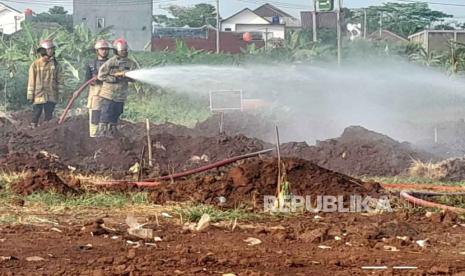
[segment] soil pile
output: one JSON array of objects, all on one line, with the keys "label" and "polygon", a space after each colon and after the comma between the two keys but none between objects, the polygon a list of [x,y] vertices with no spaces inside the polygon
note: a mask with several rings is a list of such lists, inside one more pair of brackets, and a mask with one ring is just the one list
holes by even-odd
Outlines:
[{"label": "soil pile", "polygon": [[[270,120],[261,116],[243,112],[232,112],[228,113],[225,113],[223,119],[223,130],[228,135],[245,135],[249,137],[254,137],[266,141],[275,141],[275,131],[274,133],[275,125]],[[220,130],[219,126],[220,122],[220,115],[218,114],[212,116],[206,120],[197,124],[193,130],[198,135],[206,136],[204,135],[214,136],[218,135]]]},{"label": "soil pile", "polygon": [[15,183],[11,184],[11,189],[16,193],[22,195],[29,195],[35,192],[44,191],[51,191],[65,195],[70,194],[76,194],[79,192],[78,188],[73,187],[67,184],[58,176],[54,173],[50,171],[42,170],[38,170],[35,174],[31,175],[20,181]]},{"label": "soil pile", "polygon": [[345,129],[342,135],[338,138],[320,141],[314,146],[309,146],[305,143],[287,143],[282,146],[282,151],[285,156],[297,156],[304,159],[309,160],[325,168],[349,175],[366,176],[395,176],[406,172],[409,168],[414,160],[429,161],[438,159],[433,155],[416,149],[410,144],[405,142],[401,143],[385,135],[371,131],[359,126],[352,126]]},{"label": "soil pile", "polygon": [[[428,151],[440,156],[444,158],[448,158],[461,157],[465,155],[465,119],[461,119],[456,121],[448,121],[441,123],[429,128],[424,131],[426,134],[423,136],[427,137],[418,143],[419,147],[423,148]],[[435,141],[435,132],[437,135],[437,141]]]},{"label": "soil pile", "polygon": [[[238,206],[242,204],[255,207],[261,206],[265,195],[275,196],[277,181],[277,159],[254,159],[245,161],[242,165],[233,168],[221,176],[214,176],[210,175],[194,179],[168,184],[164,184],[151,193],[151,198],[154,203],[162,203],[168,201],[192,201],[211,204],[218,204],[220,196],[226,198],[226,206],[231,207]],[[366,183],[354,178],[322,168],[308,161],[296,158],[284,159],[287,174],[287,178],[290,183],[291,194],[301,196],[311,196],[315,197],[319,195],[347,196],[347,198],[351,195],[368,195],[376,197],[383,191],[378,183]]]},{"label": "soil pile", "polygon": [[8,154],[9,151],[8,146],[8,142],[9,140],[13,135],[16,131],[16,127],[7,118],[0,115],[0,157],[4,156],[4,155]]},{"label": "soil pile", "polygon": [[[57,156],[61,163],[75,167],[79,170],[90,172],[126,171],[139,160],[142,149],[147,142],[145,124],[140,123],[136,124],[125,122],[121,123],[120,132],[114,139],[104,138],[95,139],[88,137],[88,120],[84,115],[68,119],[63,125],[57,125],[56,120],[44,123],[37,129],[25,129],[11,137],[8,143],[9,155],[1,164],[28,164],[31,158],[24,155],[44,151]],[[264,149],[264,143],[257,139],[253,139],[242,136],[227,137],[183,136],[175,135],[180,133],[184,134],[188,133],[187,128],[175,126],[171,124],[166,124],[161,126],[153,125],[151,129],[152,146],[154,153],[154,163],[159,172],[166,174],[173,170],[182,170],[197,167],[201,163],[213,162],[236,155],[247,153]],[[18,156],[24,156],[24,160],[18,160]]]},{"label": "soil pile", "polygon": [[70,170],[70,167],[60,162],[60,160],[55,156],[51,155],[44,151],[32,155],[28,153],[24,153],[17,152],[9,154],[7,157],[0,158],[1,169],[8,171],[19,171],[30,170],[35,171],[39,169],[49,170],[54,171],[65,171]]}]

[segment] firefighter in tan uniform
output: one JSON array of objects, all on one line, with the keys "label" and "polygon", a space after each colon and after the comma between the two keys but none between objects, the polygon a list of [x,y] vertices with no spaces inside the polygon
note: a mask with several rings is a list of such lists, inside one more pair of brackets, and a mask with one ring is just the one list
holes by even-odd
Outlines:
[{"label": "firefighter in tan uniform", "polygon": [[135,62],[128,58],[128,43],[123,39],[121,38],[114,41],[113,46],[115,55],[101,66],[98,75],[98,80],[103,82],[99,95],[102,99],[101,104],[101,112],[99,128],[99,135],[104,134],[102,135],[113,137],[117,131],[117,124],[124,108],[124,104],[127,98],[129,92],[128,87],[128,82],[133,82],[135,81],[125,76],[125,72],[138,68]]},{"label": "firefighter in tan uniform", "polygon": [[[89,110],[89,137],[96,137],[98,130],[98,126],[100,122],[101,106],[101,99],[102,99],[99,95],[100,90],[102,86],[103,82],[99,80],[96,80],[90,84],[87,106]],[[97,40],[94,48],[97,54],[97,58],[93,60],[87,65],[86,72],[86,79],[87,81],[97,76],[100,68],[108,59],[109,51],[112,47],[107,41],[103,40]]]},{"label": "firefighter in tan uniform", "polygon": [[27,93],[27,100],[33,104],[33,109],[32,126],[37,127],[43,111],[45,121],[50,121],[53,117],[53,113],[60,94],[62,94],[64,85],[64,76],[60,65],[55,58],[55,46],[52,40],[42,40],[37,51],[40,55],[40,57],[32,63],[29,69],[29,73]]}]

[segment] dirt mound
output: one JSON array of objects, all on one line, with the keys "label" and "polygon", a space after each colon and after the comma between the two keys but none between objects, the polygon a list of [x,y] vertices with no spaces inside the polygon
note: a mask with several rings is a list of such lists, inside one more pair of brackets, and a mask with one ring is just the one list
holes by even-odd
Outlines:
[{"label": "dirt mound", "polygon": [[[228,135],[234,136],[235,135],[245,135],[249,137],[254,137],[266,141],[275,141],[274,125],[268,118],[250,113],[242,112],[231,112],[224,114],[223,125],[224,132]],[[194,128],[195,133],[203,135],[215,136],[219,134],[220,115],[218,114],[212,116],[206,120],[197,124]]]},{"label": "dirt mound", "polygon": [[[93,139],[88,137],[88,120],[85,116],[71,117],[63,125],[57,125],[56,120],[44,123],[38,129],[24,129],[13,137],[9,138],[8,145],[10,154],[3,163],[22,163],[9,158],[17,159],[13,153],[20,154],[30,154],[44,150],[58,157],[61,163],[75,167],[79,170],[90,172],[126,171],[139,160],[142,149],[147,142],[145,124],[141,123],[135,124],[124,121],[121,125],[119,135],[113,139],[103,138]],[[186,128],[168,124],[158,126],[154,124],[151,128],[151,132],[154,163],[159,173],[168,173],[174,170],[183,170],[198,166],[202,162],[212,162],[236,155],[264,149],[264,143],[257,139],[253,139],[243,136],[225,137],[181,136],[177,134],[185,134],[189,132]]]},{"label": "dirt mound", "polygon": [[53,191],[57,193],[64,194],[75,194],[79,192],[78,189],[67,184],[58,176],[54,172],[43,170],[38,170],[35,174],[31,175],[20,181],[15,183],[11,184],[11,189],[16,193],[22,195],[29,195],[35,192],[44,191]]},{"label": "dirt mound", "polygon": [[345,129],[342,135],[338,138],[320,141],[314,146],[309,146],[305,143],[287,143],[282,146],[282,151],[285,156],[296,156],[313,162],[325,168],[349,175],[366,176],[394,176],[406,172],[414,160],[428,161],[437,160],[436,156],[416,149],[410,144],[405,142],[401,143],[387,136],[371,131],[359,126],[353,126]]},{"label": "dirt mound", "polygon": [[[221,176],[214,176],[210,175],[192,180],[178,182],[161,186],[151,193],[151,198],[154,203],[162,203],[166,201],[192,201],[212,204],[219,203],[218,199],[222,197],[226,198],[226,206],[233,207],[243,204],[256,207],[263,202],[263,195],[276,195],[277,175],[277,159],[255,159],[246,161],[241,165],[230,170]],[[300,159],[292,158],[284,160],[286,168],[288,180],[291,184],[291,191],[293,195],[305,196],[332,195],[336,196],[365,195],[378,196],[382,189],[378,183],[367,183],[320,167],[310,162]]]},{"label": "dirt mound", "polygon": [[60,162],[56,156],[52,156],[45,152],[40,152],[33,155],[26,153],[15,152],[15,153],[10,154],[6,157],[0,158],[1,169],[7,171],[21,171],[30,170],[35,171],[39,169],[49,170],[54,171],[66,171],[70,169],[68,166]]},{"label": "dirt mound", "polygon": [[5,155],[9,153],[8,144],[9,138],[13,136],[13,135],[16,131],[16,128],[10,120],[5,117],[0,116],[0,157],[4,156]]}]

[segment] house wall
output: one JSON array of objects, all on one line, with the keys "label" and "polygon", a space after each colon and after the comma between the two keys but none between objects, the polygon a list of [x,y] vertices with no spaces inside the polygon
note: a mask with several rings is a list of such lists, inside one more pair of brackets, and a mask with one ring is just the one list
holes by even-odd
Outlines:
[{"label": "house wall", "polygon": [[285,26],[283,25],[268,25],[258,24],[256,25],[248,24],[238,25],[240,24],[236,25],[236,32],[262,32],[265,37],[265,32],[269,33],[268,34],[268,39],[277,38],[284,39],[285,37]]},{"label": "house wall", "polygon": [[221,27],[222,32],[227,30],[225,29],[231,29],[229,30],[233,32],[237,31],[236,29],[236,25],[239,24],[269,24],[269,22],[258,16],[252,12],[248,10],[246,10],[241,13],[233,17],[222,22]]},{"label": "house wall", "polygon": [[144,47],[151,42],[152,32],[152,15],[153,7],[152,0],[140,0],[131,2],[126,0],[73,0],[73,20],[75,25],[83,23],[87,25],[93,32],[97,32],[101,29],[97,28],[98,18],[104,18],[104,27],[113,26],[111,32],[114,39],[122,37],[127,40],[131,50],[144,50]]},{"label": "house wall", "polygon": [[428,35],[428,52],[433,51],[448,51],[450,48],[449,42],[454,39],[454,33],[450,32],[446,33],[442,33],[438,32],[439,33],[433,32],[429,32]]},{"label": "house wall", "polygon": [[[216,31],[209,29],[207,38],[198,38],[188,37],[182,38],[158,37],[154,37],[152,41],[152,51],[160,51],[167,50],[174,51],[176,48],[176,40],[181,40],[185,42],[188,48],[199,50],[203,50],[209,52],[216,52]],[[220,48],[221,52],[234,54],[241,53],[241,48],[246,49],[248,44],[255,44],[259,48],[264,47],[264,41],[246,42],[242,40],[242,35],[237,33],[231,32],[221,32],[220,37]]]},{"label": "house wall", "polygon": [[[20,24],[25,19],[24,14],[19,13],[14,11],[12,11],[0,5],[0,28],[4,34],[12,34],[21,29]],[[15,19],[15,16],[20,17],[17,19]],[[16,25],[15,23],[16,20]]]}]

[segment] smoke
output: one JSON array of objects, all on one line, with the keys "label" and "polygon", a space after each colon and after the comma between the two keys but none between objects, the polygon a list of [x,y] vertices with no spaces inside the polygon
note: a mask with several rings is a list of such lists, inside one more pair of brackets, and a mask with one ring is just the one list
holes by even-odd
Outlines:
[{"label": "smoke", "polygon": [[360,125],[372,130],[386,134],[396,139],[415,142],[434,134],[425,132],[435,123],[447,120],[454,120],[465,117],[465,82],[456,79],[452,79],[440,72],[402,62],[384,62],[339,67],[335,66],[290,65],[244,66],[239,67],[227,66],[173,66],[145,69],[129,72],[127,76],[146,83],[170,88],[194,95],[207,95],[212,90],[243,90],[244,98],[259,98],[271,102],[271,108],[262,112],[273,113],[280,127],[284,141],[307,141],[311,143],[315,141],[338,136],[349,125]]}]

